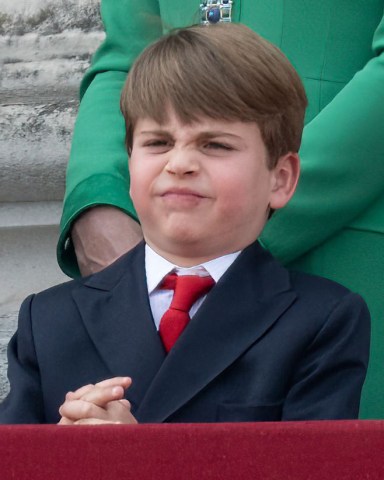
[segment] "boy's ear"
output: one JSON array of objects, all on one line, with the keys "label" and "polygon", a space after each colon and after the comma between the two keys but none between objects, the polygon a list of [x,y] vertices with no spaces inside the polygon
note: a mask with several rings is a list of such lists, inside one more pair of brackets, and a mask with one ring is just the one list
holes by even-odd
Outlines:
[{"label": "boy's ear", "polygon": [[276,166],[273,170],[272,182],[272,187],[270,199],[270,208],[274,210],[285,206],[293,195],[297,185],[300,173],[300,162],[298,154],[296,153],[289,152],[278,159]]}]

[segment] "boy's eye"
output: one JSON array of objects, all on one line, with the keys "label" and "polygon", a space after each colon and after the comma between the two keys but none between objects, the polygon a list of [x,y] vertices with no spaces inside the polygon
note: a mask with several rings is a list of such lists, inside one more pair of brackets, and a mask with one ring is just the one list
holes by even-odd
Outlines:
[{"label": "boy's eye", "polygon": [[159,154],[166,153],[172,146],[172,141],[167,139],[164,139],[158,138],[156,139],[149,139],[145,141],[142,145],[148,152],[148,153],[155,154]]},{"label": "boy's eye", "polygon": [[206,144],[205,147],[206,148],[214,150],[223,150],[230,151],[234,149],[229,145],[223,143],[217,142],[210,142]]},{"label": "boy's eye", "polygon": [[170,143],[166,140],[157,139],[155,140],[146,141],[145,146],[150,147],[164,147],[168,145]]}]

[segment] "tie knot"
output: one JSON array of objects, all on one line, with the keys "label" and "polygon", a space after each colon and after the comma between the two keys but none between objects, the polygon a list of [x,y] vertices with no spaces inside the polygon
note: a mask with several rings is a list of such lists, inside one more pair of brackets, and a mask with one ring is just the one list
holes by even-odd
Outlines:
[{"label": "tie knot", "polygon": [[170,308],[188,312],[192,306],[199,298],[208,293],[215,283],[211,276],[185,275],[178,275],[175,273],[169,273],[164,279],[160,288],[175,290]]}]

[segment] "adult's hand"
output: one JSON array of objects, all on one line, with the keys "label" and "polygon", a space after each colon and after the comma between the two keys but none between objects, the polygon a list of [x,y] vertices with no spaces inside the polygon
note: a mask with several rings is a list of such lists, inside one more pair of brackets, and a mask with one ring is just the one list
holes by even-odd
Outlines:
[{"label": "adult's hand", "polygon": [[129,377],[117,377],[105,380],[94,385],[87,385],[78,389],[74,392],[68,392],[66,396],[65,401],[58,411],[62,417],[58,424],[63,425],[112,424],[137,424],[137,421],[130,411],[131,407],[129,401],[123,398],[125,390],[131,385],[132,381]]},{"label": "adult's hand", "polygon": [[112,263],[123,254],[131,249],[141,241],[142,237],[141,228],[139,224],[128,215],[119,209],[111,206],[97,206],[87,210],[77,219],[72,228],[71,235],[75,250],[80,271],[83,276],[89,275],[98,272]]}]

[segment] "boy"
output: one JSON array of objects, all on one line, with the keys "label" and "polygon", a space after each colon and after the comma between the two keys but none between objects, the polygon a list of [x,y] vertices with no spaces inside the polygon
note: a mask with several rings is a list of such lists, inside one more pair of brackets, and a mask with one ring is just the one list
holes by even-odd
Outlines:
[{"label": "boy", "polygon": [[[369,315],[362,299],[343,287],[323,279],[287,272],[256,241],[273,210],[284,206],[294,193],[299,173],[299,150],[306,100],[304,90],[295,70],[278,50],[245,27],[233,24],[183,29],[164,37],[144,52],[131,70],[122,97],[131,181],[130,192],[142,226],[145,241],[102,272],[85,279],[64,284],[27,299],[21,308],[18,332],[11,341],[9,351],[10,394],[1,407],[0,420],[9,423],[58,422],[62,424],[160,422],[196,422],[357,418],[359,400],[368,360],[369,336]],[[186,300],[193,289],[197,295]]]}]

